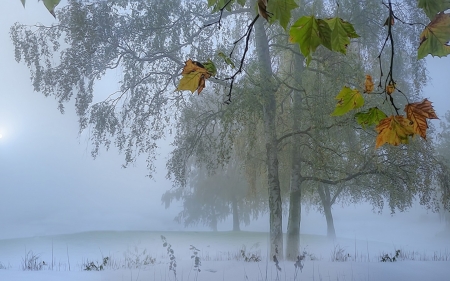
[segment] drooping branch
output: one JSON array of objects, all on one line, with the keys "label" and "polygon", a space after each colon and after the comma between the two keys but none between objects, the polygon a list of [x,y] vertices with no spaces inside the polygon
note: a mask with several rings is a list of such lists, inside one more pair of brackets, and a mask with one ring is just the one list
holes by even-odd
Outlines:
[{"label": "drooping branch", "polygon": [[370,170],[364,171],[360,171],[356,173],[350,174],[345,177],[333,180],[326,179],[314,176],[302,176],[302,179],[306,181],[312,181],[324,183],[332,185],[334,185],[351,180],[356,178],[360,176],[373,174],[377,174],[380,172],[376,169],[372,169]]},{"label": "drooping branch", "polygon": [[297,135],[307,134],[313,127],[311,125],[310,127],[304,130],[301,130],[288,133],[284,135],[277,139],[277,143],[281,143],[283,140],[292,136]]}]

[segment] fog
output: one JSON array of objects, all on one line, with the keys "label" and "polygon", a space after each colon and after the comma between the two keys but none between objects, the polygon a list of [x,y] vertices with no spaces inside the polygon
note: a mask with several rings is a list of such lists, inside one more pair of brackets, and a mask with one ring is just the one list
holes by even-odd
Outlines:
[{"label": "fog", "polygon": [[[88,133],[78,134],[78,122],[72,104],[68,104],[64,115],[58,111],[56,101],[33,91],[26,65],[15,63],[13,46],[9,37],[9,28],[14,22],[31,23],[39,22],[50,23],[54,20],[41,3],[29,2],[24,10],[19,0],[1,1],[0,36],[2,47],[0,54],[0,133],[2,137],[0,141],[0,239],[101,230],[184,230],[183,225],[176,223],[173,219],[181,209],[181,203],[172,204],[168,210],[161,203],[161,195],[171,187],[171,182],[165,179],[165,162],[170,151],[169,140],[162,141],[157,173],[154,179],[146,178],[147,173],[145,159],[141,159],[128,168],[122,168],[123,158],[116,150],[102,151],[97,159],[91,158]],[[407,212],[391,215],[389,210],[384,210],[382,214],[373,213],[370,205],[362,204],[342,207],[337,203],[333,209],[337,236],[364,239],[388,239],[393,235],[414,235],[430,239],[444,230],[444,224],[436,213],[432,213],[417,204]],[[425,89],[424,96],[433,101],[438,116],[443,116],[450,107],[448,91],[450,87],[448,76],[450,68],[450,58],[440,59],[427,59],[429,76],[433,78],[432,83]],[[302,233],[326,235],[326,224],[324,216],[313,209],[302,213]],[[269,229],[267,215],[241,229],[246,230],[265,231]],[[219,231],[232,230],[231,219],[219,224]],[[209,230],[200,225],[186,230]],[[432,120],[437,128],[440,120]]]}]

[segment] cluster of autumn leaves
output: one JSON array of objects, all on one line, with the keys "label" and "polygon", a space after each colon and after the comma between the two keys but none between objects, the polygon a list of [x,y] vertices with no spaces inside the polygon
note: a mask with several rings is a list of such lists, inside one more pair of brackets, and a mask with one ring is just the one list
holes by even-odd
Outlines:
[{"label": "cluster of autumn leaves", "polygon": [[177,87],[176,91],[188,90],[194,93],[196,90],[199,95],[205,87],[206,79],[210,78],[211,76],[215,76],[217,72],[216,68],[213,62],[208,59],[208,61],[204,63],[201,63],[190,59],[186,61],[181,74],[183,76],[179,83],[178,87]]},{"label": "cluster of autumn leaves", "polygon": [[[428,128],[427,119],[438,119],[430,101],[425,99],[421,102],[410,103],[405,106],[406,115],[388,116],[376,106],[355,114],[355,119],[363,128],[374,125],[378,135],[376,141],[376,149],[386,143],[396,145],[408,143],[409,138],[418,135],[426,140],[426,132]],[[359,37],[352,24],[338,17],[326,19],[320,19],[313,16],[302,16],[289,29],[289,42],[299,44],[300,50],[306,59],[306,65],[310,62],[312,54],[320,44],[331,50],[345,54],[350,39]],[[418,7],[423,10],[430,20],[421,33],[418,51],[418,60],[430,54],[441,57],[450,54],[450,14],[445,13],[450,7],[450,0],[418,0]],[[217,71],[212,60],[202,63],[189,59],[185,64],[182,73],[182,77],[176,91],[188,90],[200,94],[205,87],[206,79],[216,75]],[[291,11],[299,6],[292,0],[257,0],[257,6],[259,15],[270,23],[278,22],[286,31],[291,17]],[[360,108],[364,105],[364,99],[359,90],[344,87],[336,97],[338,101],[332,116],[342,116],[352,110]],[[232,5],[235,1],[242,6],[246,5],[246,0],[208,0],[208,6],[213,8],[213,13],[225,9],[230,11]],[[61,0],[43,0],[44,4],[51,14],[56,17],[54,10]],[[364,93],[369,94],[373,92],[374,86],[371,75],[366,75],[365,88]],[[389,96],[395,92],[396,85],[392,82],[386,86],[384,93]],[[222,53],[218,53],[228,65],[234,68],[232,60]],[[384,25],[394,25],[394,17],[392,13],[386,21]],[[27,0],[21,0],[24,7]]]},{"label": "cluster of autumn leaves", "polygon": [[[438,118],[429,100],[425,99],[421,102],[409,103],[405,107],[406,116],[402,115],[392,115],[389,117],[381,110],[376,107],[372,107],[365,111],[359,112],[354,115],[357,122],[364,128],[375,125],[375,129],[378,134],[376,140],[376,149],[386,143],[396,146],[400,144],[407,144],[411,136],[418,135],[425,139],[428,126],[427,119],[438,119]],[[352,89],[345,86],[336,97],[338,101],[335,109],[332,115],[337,116],[343,115],[352,110],[360,108],[364,105],[364,98],[358,89]],[[364,93],[369,94],[373,93],[374,88],[374,84],[370,75],[366,75],[364,86]],[[392,95],[395,91],[395,83],[389,83],[386,87],[385,94]]]},{"label": "cluster of autumn leaves", "polygon": [[[365,111],[357,112],[354,116],[356,120],[364,129],[369,126],[374,126],[377,133],[376,148],[388,143],[395,146],[408,143],[410,137],[418,135],[425,139],[428,126],[427,119],[438,119],[430,101],[426,100],[407,104],[404,110],[406,115],[393,115],[389,117],[381,110],[376,107],[369,108]],[[305,16],[298,19],[289,29],[289,42],[299,44],[300,50],[305,57],[307,66],[311,60],[311,54],[321,45],[331,50],[345,54],[350,39],[359,37],[352,24],[340,18],[319,19],[312,16]],[[418,60],[430,54],[441,57],[450,54],[450,15],[444,12],[450,8],[450,0],[418,0],[418,7],[424,10],[431,22],[426,26],[420,36],[420,41],[418,51]],[[202,64],[189,59],[186,63],[182,73],[183,76],[177,90],[188,90],[200,93],[205,86],[205,80],[216,74],[216,69],[211,61]],[[257,0],[258,14],[270,23],[278,21],[285,30],[291,17],[291,10],[298,6],[293,0]],[[338,101],[332,116],[338,116],[343,115],[364,105],[364,98],[358,89],[343,87],[336,97]],[[235,1],[244,6],[245,0],[208,0],[208,6],[213,7],[213,13],[224,9],[231,10],[231,4]],[[371,75],[366,75],[364,86],[364,93],[369,94],[373,92],[374,86]],[[395,82],[389,82],[383,92],[388,96],[392,95],[396,89]],[[391,15],[386,21],[385,25],[393,25],[395,16]]]},{"label": "cluster of autumn leaves", "polygon": [[[381,110],[376,107],[372,107],[365,111],[357,112],[354,116],[356,120],[364,129],[370,126],[374,126],[378,134],[376,141],[376,149],[386,143],[396,146],[400,144],[407,144],[411,136],[418,135],[425,139],[428,126],[427,119],[438,119],[438,118],[429,100],[425,99],[421,102],[409,103],[405,107],[406,116],[402,115],[392,115],[389,117]],[[176,91],[188,90],[200,94],[205,87],[205,80],[216,74],[216,66],[209,60],[203,64],[189,59],[185,64],[182,73],[182,77]],[[364,98],[358,89],[354,89],[344,86],[336,97],[337,104],[332,116],[341,116],[353,110],[363,107],[364,103]],[[364,86],[364,93],[369,94],[373,93],[374,89],[374,84],[370,75],[366,75]],[[385,94],[392,95],[395,91],[395,84],[389,83],[386,87]]]}]

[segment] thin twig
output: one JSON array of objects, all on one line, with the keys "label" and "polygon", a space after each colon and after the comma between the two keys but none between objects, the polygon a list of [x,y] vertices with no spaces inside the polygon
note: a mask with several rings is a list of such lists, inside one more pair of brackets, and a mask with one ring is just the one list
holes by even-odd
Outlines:
[{"label": "thin twig", "polygon": [[218,28],[220,31],[221,26],[221,22],[223,14],[224,9],[232,2],[232,0],[228,0],[227,4],[226,2],[225,5],[218,11],[220,11],[220,15],[218,20],[214,22],[204,25],[202,28],[205,28],[212,25],[217,24],[218,24]]},{"label": "thin twig", "polygon": [[246,37],[246,42],[243,54],[240,61],[240,65],[238,70],[231,76],[227,78],[224,79],[226,80],[231,80],[229,92],[227,95],[228,99],[224,102],[229,105],[231,102],[231,95],[233,87],[234,82],[237,75],[241,73],[244,63],[246,55],[248,51],[251,34],[255,23],[259,17],[258,13],[249,25],[247,29],[247,32],[240,38],[234,42],[234,46],[230,54],[230,58],[237,44],[245,37]]}]

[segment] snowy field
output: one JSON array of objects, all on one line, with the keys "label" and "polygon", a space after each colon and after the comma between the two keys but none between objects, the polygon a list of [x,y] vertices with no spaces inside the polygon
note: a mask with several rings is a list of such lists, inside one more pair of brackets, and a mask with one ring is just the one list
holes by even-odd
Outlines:
[{"label": "snowy field", "polygon": [[[320,235],[303,235],[300,239],[305,256],[301,270],[290,261],[280,262],[281,271],[277,270],[274,262],[267,258],[268,233],[258,232],[139,232],[135,231],[113,232],[104,231],[62,235],[0,240],[0,281],[48,281],[59,280],[76,281],[106,280],[110,281],[163,280],[203,281],[220,280],[340,280],[358,281],[369,280],[404,280],[413,281],[434,280],[441,281],[450,280],[450,243],[446,235],[440,235],[429,241],[412,242],[408,237],[395,242],[388,242],[353,239],[338,239],[332,242]],[[201,262],[196,269],[195,258],[193,246],[198,249],[197,255]],[[176,263],[175,271],[170,269],[171,256]],[[161,234],[165,237],[168,244],[164,248]],[[394,258],[397,250],[400,250],[395,262],[388,261]],[[173,254],[167,251],[170,245]],[[382,262],[383,256],[386,262]]]}]

